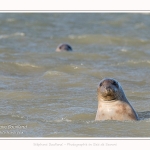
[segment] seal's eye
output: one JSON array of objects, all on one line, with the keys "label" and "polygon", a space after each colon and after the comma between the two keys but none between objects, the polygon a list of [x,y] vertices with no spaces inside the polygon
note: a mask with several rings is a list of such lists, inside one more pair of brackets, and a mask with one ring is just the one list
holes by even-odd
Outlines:
[{"label": "seal's eye", "polygon": [[115,81],[113,81],[113,85],[118,86],[117,82]]},{"label": "seal's eye", "polygon": [[100,84],[100,88],[102,85],[102,81]]}]

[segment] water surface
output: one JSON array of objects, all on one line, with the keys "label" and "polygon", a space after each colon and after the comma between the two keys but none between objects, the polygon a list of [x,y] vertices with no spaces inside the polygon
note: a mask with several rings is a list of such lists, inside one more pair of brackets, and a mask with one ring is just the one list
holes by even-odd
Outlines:
[{"label": "water surface", "polygon": [[[0,13],[0,96],[0,136],[3,137],[150,137],[150,119],[150,80],[149,76],[150,72],[150,15],[143,13],[75,13]],[[97,87],[101,79],[108,77],[114,78],[120,82],[128,99],[138,114],[141,120],[137,122],[103,121],[95,121],[95,117],[97,109]],[[68,43],[73,47],[73,52],[68,52],[60,53],[55,51],[56,47],[61,43]]]}]

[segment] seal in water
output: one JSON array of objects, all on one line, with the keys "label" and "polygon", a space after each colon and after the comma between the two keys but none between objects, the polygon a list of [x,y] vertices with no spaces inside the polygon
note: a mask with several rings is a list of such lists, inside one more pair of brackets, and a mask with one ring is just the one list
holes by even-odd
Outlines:
[{"label": "seal in water", "polygon": [[60,44],[56,49],[57,52],[66,51],[73,51],[72,47],[68,44]]},{"label": "seal in water", "polygon": [[102,80],[101,81],[99,85],[97,90],[98,98],[98,107],[96,116],[95,120],[121,120],[119,121],[128,120],[139,120],[138,116],[133,108],[127,99],[123,90],[120,84],[115,80],[110,78],[106,78]]}]

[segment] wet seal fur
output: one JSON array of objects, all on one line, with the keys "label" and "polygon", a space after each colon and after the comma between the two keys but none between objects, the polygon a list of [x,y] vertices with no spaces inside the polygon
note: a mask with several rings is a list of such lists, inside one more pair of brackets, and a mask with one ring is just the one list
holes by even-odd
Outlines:
[{"label": "wet seal fur", "polygon": [[68,44],[63,43],[65,44],[60,44],[56,49],[57,52],[66,51],[73,51],[72,47]]},{"label": "wet seal fur", "polygon": [[127,99],[123,90],[119,82],[118,82],[114,79],[110,78],[106,78],[102,80],[101,81],[99,85],[97,90],[98,98],[98,107],[96,116],[95,120],[117,120],[121,121],[130,120],[139,120],[137,113],[135,111]]}]

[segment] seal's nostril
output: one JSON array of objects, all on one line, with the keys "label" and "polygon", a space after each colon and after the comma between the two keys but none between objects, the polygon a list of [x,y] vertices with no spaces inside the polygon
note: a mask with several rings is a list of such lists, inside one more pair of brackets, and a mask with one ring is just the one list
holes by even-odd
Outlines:
[{"label": "seal's nostril", "polygon": [[106,86],[106,89],[110,91],[111,89],[111,87],[110,86]]}]

